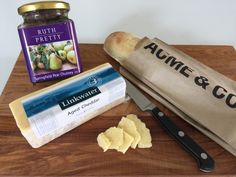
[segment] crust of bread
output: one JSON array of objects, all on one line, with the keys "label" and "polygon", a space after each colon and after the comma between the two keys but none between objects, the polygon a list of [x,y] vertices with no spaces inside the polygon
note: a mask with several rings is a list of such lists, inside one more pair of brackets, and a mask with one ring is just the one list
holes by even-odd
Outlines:
[{"label": "crust of bread", "polygon": [[129,57],[130,53],[134,50],[137,43],[139,42],[140,38],[131,34],[132,33],[120,32],[113,32],[115,33],[111,33],[106,39],[104,43],[104,48],[105,52],[116,60],[120,63],[121,63],[126,59]]}]

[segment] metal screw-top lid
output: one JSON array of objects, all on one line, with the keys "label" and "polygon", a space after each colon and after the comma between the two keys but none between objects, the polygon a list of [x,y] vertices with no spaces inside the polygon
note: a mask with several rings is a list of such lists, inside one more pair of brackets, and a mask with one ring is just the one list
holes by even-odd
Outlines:
[{"label": "metal screw-top lid", "polygon": [[57,9],[61,9],[70,10],[70,6],[69,3],[68,3],[61,1],[38,1],[40,2],[36,2],[25,4],[23,5],[18,8],[18,13],[21,14],[32,11],[43,10]]}]

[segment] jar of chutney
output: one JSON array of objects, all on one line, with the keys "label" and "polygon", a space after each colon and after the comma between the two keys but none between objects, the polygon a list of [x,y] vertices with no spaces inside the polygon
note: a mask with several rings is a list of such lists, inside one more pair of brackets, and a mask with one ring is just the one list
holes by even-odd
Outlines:
[{"label": "jar of chutney", "polygon": [[35,83],[44,81],[51,80],[58,78],[68,77],[77,74],[81,73],[81,64],[78,45],[74,24],[72,20],[68,18],[68,14],[70,7],[68,3],[60,1],[43,1],[39,2],[25,4],[18,8],[18,13],[23,17],[24,21],[21,25],[18,26],[18,31],[27,67],[31,82]]}]

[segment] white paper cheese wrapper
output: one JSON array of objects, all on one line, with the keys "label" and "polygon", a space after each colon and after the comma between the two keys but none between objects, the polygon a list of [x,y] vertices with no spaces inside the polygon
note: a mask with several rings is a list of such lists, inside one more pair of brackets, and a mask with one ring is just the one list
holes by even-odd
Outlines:
[{"label": "white paper cheese wrapper", "polygon": [[126,85],[124,79],[114,70],[110,64],[105,64],[96,68],[58,83],[54,85],[44,89],[18,99],[10,104],[10,107],[17,124],[23,135],[31,145],[32,147],[36,148],[41,146],[69,131],[96,116],[104,112],[121,103],[125,100],[125,95]]},{"label": "white paper cheese wrapper", "polygon": [[130,54],[129,58],[122,62],[122,66],[130,72],[134,76],[157,94],[157,100],[162,100],[163,104],[170,108],[181,117],[196,127],[233,154],[236,155],[236,83],[221,74],[206,66],[189,56],[157,39],[152,40],[145,38],[137,44],[135,51]]}]

